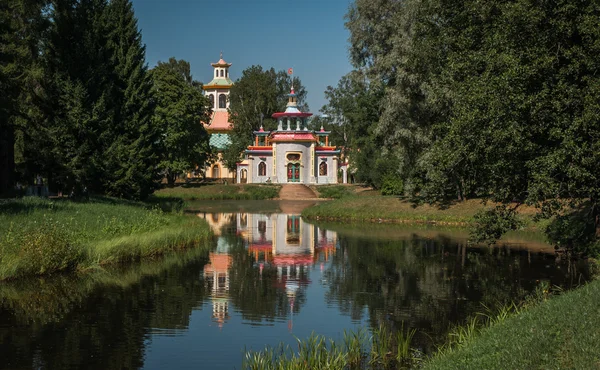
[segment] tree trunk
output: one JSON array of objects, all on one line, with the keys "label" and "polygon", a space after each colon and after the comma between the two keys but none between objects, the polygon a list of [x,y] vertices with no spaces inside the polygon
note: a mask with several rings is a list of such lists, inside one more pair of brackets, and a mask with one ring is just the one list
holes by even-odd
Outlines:
[{"label": "tree trunk", "polygon": [[0,125],[0,195],[12,195],[14,188],[15,175],[14,174],[15,167],[14,158],[14,128],[9,125]]}]

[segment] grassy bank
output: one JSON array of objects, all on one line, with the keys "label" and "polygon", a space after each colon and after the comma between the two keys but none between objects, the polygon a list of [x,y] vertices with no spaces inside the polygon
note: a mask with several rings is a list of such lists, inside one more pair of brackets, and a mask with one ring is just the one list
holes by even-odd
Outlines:
[{"label": "grassy bank", "polygon": [[173,251],[197,246],[205,242],[210,235],[209,227],[204,221],[193,217],[166,213],[156,207],[150,208],[145,204],[105,198],[97,198],[84,202],[76,202],[62,199],[52,200],[35,198],[2,201],[0,206],[0,280],[12,279],[33,275],[41,275],[66,270],[81,270],[107,264],[133,261],[156,257]]},{"label": "grassy bank", "polygon": [[[301,215],[309,219],[322,220],[364,221],[385,222],[414,223],[430,223],[442,225],[466,226],[472,223],[477,212],[491,206],[483,204],[480,200],[476,199],[459,202],[444,207],[426,204],[416,205],[410,201],[393,196],[372,195],[372,191],[369,195],[360,196],[352,195],[333,200],[304,210]],[[520,216],[527,227],[532,228],[538,226],[533,222],[532,218],[536,211],[529,207],[523,207],[520,211]]]},{"label": "grassy bank", "polygon": [[180,186],[172,188],[166,188],[158,190],[154,193],[154,197],[163,198],[178,198],[188,200],[260,200],[277,198],[281,187],[277,185],[236,184],[195,184],[188,186]]},{"label": "grassy bank", "polygon": [[596,280],[580,288],[552,298],[543,303],[500,321],[481,331],[472,338],[459,346],[441,352],[425,364],[423,368],[428,370],[459,369],[586,369],[600,368],[600,327],[597,322],[600,317],[600,281]]}]

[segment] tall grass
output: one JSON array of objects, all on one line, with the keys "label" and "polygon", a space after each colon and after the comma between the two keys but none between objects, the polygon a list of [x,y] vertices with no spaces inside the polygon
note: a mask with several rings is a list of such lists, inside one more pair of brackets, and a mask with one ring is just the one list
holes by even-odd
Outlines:
[{"label": "tall grass", "polygon": [[86,202],[75,202],[67,200],[51,200],[36,198],[25,198],[17,200],[8,200],[0,202],[0,280],[11,279],[32,275],[42,275],[61,271],[88,268],[95,265],[119,262],[125,262],[154,257],[180,249],[196,246],[210,236],[210,229],[203,220],[176,214],[165,213],[159,207],[150,207],[142,203],[129,202],[106,198],[96,198]]},{"label": "tall grass", "polygon": [[413,364],[413,352],[411,348],[411,343],[416,332],[415,328],[405,332],[403,326],[398,332],[394,332],[381,325],[369,336],[365,328],[357,331],[344,331],[343,340],[339,342],[321,335],[313,334],[305,340],[297,339],[297,349],[281,344],[275,347],[268,347],[262,351],[246,351],[242,366],[243,369],[254,370],[299,369],[363,369],[367,368],[376,369],[394,369],[405,368]]}]

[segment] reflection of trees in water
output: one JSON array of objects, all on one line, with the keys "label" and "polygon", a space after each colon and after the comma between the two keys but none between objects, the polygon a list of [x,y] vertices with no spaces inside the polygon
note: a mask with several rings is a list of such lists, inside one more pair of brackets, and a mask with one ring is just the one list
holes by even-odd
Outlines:
[{"label": "reflection of trees in water", "polygon": [[169,270],[158,266],[148,269],[148,263],[141,271],[129,270],[123,273],[93,278],[89,277],[80,279],[61,277],[53,279],[42,279],[19,283],[10,287],[4,285],[0,291],[0,367],[17,368],[62,368],[111,369],[138,368],[143,365],[145,341],[151,328],[168,329],[187,328],[192,310],[201,305],[207,295],[198,276],[198,271],[206,261],[206,257],[196,256],[195,261],[180,267],[169,265]]},{"label": "reflection of trees in water", "polygon": [[546,279],[553,284],[565,284],[569,279],[562,270],[545,267],[553,262],[550,258],[538,255],[528,256],[526,251],[517,252],[506,249],[468,249],[465,244],[459,244],[443,238],[431,239],[416,238],[398,241],[371,241],[355,238],[339,236],[341,250],[333,257],[332,266],[325,273],[329,288],[326,299],[339,305],[340,309],[357,320],[361,318],[366,307],[371,325],[375,327],[384,322],[398,328],[404,320],[405,325],[425,332],[435,340],[439,340],[446,332],[450,324],[463,322],[470,314],[484,311],[483,303],[488,307],[496,307],[500,304],[521,300],[536,287],[536,280]]}]

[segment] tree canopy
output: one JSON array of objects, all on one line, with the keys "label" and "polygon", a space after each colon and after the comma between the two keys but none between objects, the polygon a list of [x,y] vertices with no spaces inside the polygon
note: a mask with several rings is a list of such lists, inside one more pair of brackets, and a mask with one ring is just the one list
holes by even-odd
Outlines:
[{"label": "tree canopy", "polygon": [[[570,1],[543,3],[521,0],[479,2],[467,0],[440,1],[356,0],[351,6],[346,17],[351,36],[350,56],[355,68],[369,78],[370,83],[381,83],[385,93],[379,104],[381,115],[371,129],[370,136],[382,138],[386,150],[398,159],[397,170],[407,185],[407,191],[431,202],[480,197],[505,204],[494,217],[480,217],[483,231],[488,224],[482,220],[505,220],[499,233],[518,224],[508,221],[521,203],[539,206],[541,217],[558,216],[547,231],[556,243],[585,250],[599,249],[600,225],[600,128],[597,99],[599,63],[597,58],[600,27],[597,21],[600,10],[593,1],[583,1],[576,6]],[[557,230],[573,230],[565,240]],[[335,96],[330,96],[330,105],[339,104]]]},{"label": "tree canopy", "polygon": [[197,166],[203,166],[208,157],[208,135],[201,122],[209,121],[210,104],[207,98],[203,95],[199,84],[194,81],[190,73],[190,67],[188,62],[171,58],[166,63],[160,62],[151,72],[157,104],[156,111],[154,118],[162,134],[160,145],[164,155],[159,166],[166,176],[169,184],[173,186],[176,176],[183,172],[191,170]]}]

